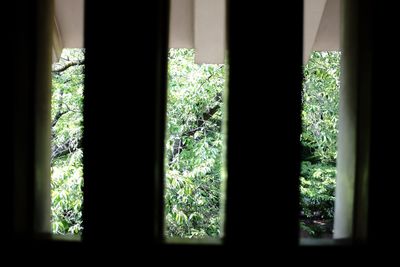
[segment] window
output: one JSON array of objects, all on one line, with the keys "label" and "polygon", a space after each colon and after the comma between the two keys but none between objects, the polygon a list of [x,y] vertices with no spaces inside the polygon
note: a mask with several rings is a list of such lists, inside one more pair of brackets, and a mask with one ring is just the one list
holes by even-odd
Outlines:
[{"label": "window", "polygon": [[[304,47],[307,49],[304,54],[303,62],[307,62],[311,50],[339,50],[339,33],[341,54],[327,53],[312,53],[308,63],[305,68],[305,90],[313,90],[312,85],[321,90],[313,97],[320,98],[319,103],[315,103],[314,107],[306,103],[311,97],[305,92],[303,96],[303,127],[302,142],[310,138],[322,139],[326,144],[331,143],[331,149],[315,142],[314,154],[320,149],[322,153],[318,156],[320,163],[327,164],[330,157],[333,164],[330,168],[321,166],[313,170],[312,163],[302,163],[302,174],[311,175],[312,179],[301,177],[301,195],[302,207],[308,207],[303,203],[314,199],[322,203],[329,203],[328,208],[323,206],[319,212],[329,210],[325,217],[334,217],[333,236],[335,240],[350,240],[365,241],[366,235],[367,187],[369,147],[369,86],[364,80],[367,76],[361,77],[358,72],[365,68],[368,74],[370,65],[360,66],[360,60],[369,60],[368,52],[360,48],[356,34],[359,30],[354,25],[353,15],[355,11],[353,3],[330,0],[318,2],[305,1],[304,34]],[[313,127],[315,132],[311,135],[307,132],[309,125],[306,117],[320,116]],[[311,194],[310,190],[313,186],[313,179],[321,179],[320,187]],[[329,117],[331,117],[330,128],[328,135],[322,131]],[[313,85],[310,81],[313,74],[324,78]],[[336,183],[334,214],[332,204],[332,188]],[[340,69],[340,94],[336,90],[339,86],[339,58],[341,58]],[[320,67],[311,68],[318,59]],[[332,148],[337,138],[337,152]],[[302,220],[301,225],[303,229],[308,227]],[[340,24],[345,25],[340,33]],[[336,182],[332,179],[336,173]],[[340,10],[345,12],[339,15]],[[316,219],[317,224],[322,222]],[[345,7],[340,7],[341,2]],[[367,38],[368,34],[361,37]],[[309,244],[319,244],[313,242]]]},{"label": "window", "polygon": [[83,128],[83,119],[84,49],[64,49],[58,61],[53,63],[52,74],[52,106],[51,137],[52,141],[51,152],[51,190],[52,200],[51,211],[52,231],[56,234],[81,234],[83,226],[82,221],[83,191],[83,169],[82,162],[83,152],[82,148]]},{"label": "window", "polygon": [[[170,34],[170,48],[168,54],[168,81],[165,162],[165,234],[168,242],[180,242],[177,238],[196,239],[220,239],[222,231],[222,217],[223,196],[222,187],[223,179],[222,175],[223,163],[222,151],[224,140],[223,136],[224,98],[226,82],[225,49],[225,1],[186,1],[172,0],[171,5]],[[208,25],[213,25],[213,31],[209,31]]]},{"label": "window", "polygon": [[312,52],[306,66],[304,66],[304,77],[302,97],[302,127],[301,142],[302,150],[301,157],[300,188],[300,204],[301,210],[300,223],[301,237],[326,238],[332,238],[333,229],[336,177],[337,139],[338,133],[339,99],[340,52],[334,51],[327,52]]},{"label": "window", "polygon": [[[103,246],[107,244],[126,247],[127,240],[151,249],[161,242],[163,247],[173,250],[175,246],[164,246],[164,224],[163,181],[166,89],[167,59],[167,11],[166,0],[135,2],[135,10],[145,15],[146,20],[133,15],[127,3],[108,4],[92,1],[86,3],[86,34],[84,120],[85,130],[83,139],[85,176],[83,222],[83,241],[89,246]],[[229,94],[224,105],[229,113],[226,146],[228,180],[222,243],[227,250],[239,244],[259,247],[267,241],[279,245],[298,245],[300,129],[302,40],[302,3],[292,3],[289,9],[286,3],[278,2],[268,3],[277,16],[265,16],[265,10],[261,6],[230,1],[228,7]],[[14,67],[8,69],[10,85],[14,90],[4,91],[12,101],[4,103],[10,127],[5,129],[13,145],[6,146],[12,156],[12,166],[6,166],[6,185],[13,189],[5,192],[4,229],[11,229],[6,238],[22,240],[41,239],[50,229],[50,155],[51,147],[50,80],[51,42],[49,33],[53,19],[48,1],[29,1],[30,5],[21,5],[14,19],[17,26],[10,31],[15,38],[14,52],[9,55]],[[342,83],[339,127],[337,184],[334,228],[336,237],[360,242],[377,227],[368,228],[364,221],[367,216],[366,200],[374,201],[374,205],[386,204],[390,207],[396,206],[379,199],[376,190],[372,198],[368,197],[370,127],[376,131],[370,117],[369,94],[377,79],[385,76],[372,67],[371,52],[371,34],[365,10],[365,1],[344,1],[344,44],[342,52]],[[128,42],[122,37],[134,31],[135,42]],[[374,169],[385,166],[374,154]],[[385,97],[375,89],[374,94],[382,101]],[[105,19],[104,14],[114,14],[116,19]],[[375,178],[374,183],[381,189],[386,188]],[[374,82],[366,79],[373,74]]]},{"label": "window", "polygon": [[302,150],[301,157],[300,188],[300,206],[301,210],[300,221],[300,238],[332,238],[333,234],[335,193],[336,185],[337,138],[338,134],[339,106],[340,54],[340,33],[339,29],[340,23],[340,1],[306,1],[304,3],[304,50],[303,54],[304,74],[302,97],[302,125],[301,144]]},{"label": "window", "polygon": [[54,5],[52,59],[51,122],[51,219],[52,232],[56,234],[69,235],[73,234],[78,235],[82,234],[83,224],[82,212],[83,204],[83,132],[84,72],[85,52],[83,48],[84,10],[84,0],[77,0],[69,1],[55,0]]}]

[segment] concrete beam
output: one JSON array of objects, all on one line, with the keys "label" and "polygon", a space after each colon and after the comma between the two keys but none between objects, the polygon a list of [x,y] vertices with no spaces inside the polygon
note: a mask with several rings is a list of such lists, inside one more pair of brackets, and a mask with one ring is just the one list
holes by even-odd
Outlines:
[{"label": "concrete beam", "polygon": [[303,46],[303,64],[306,64],[313,49],[315,41],[317,37],[318,32],[320,23],[324,12],[327,0],[304,0],[304,13]]},{"label": "concrete beam", "polygon": [[225,62],[226,24],[226,5],[225,0],[195,0],[194,11],[194,44],[196,51],[195,62],[199,64],[205,63],[222,64]]},{"label": "concrete beam", "polygon": [[169,45],[172,48],[194,48],[194,0],[171,0],[170,13],[170,22]]}]

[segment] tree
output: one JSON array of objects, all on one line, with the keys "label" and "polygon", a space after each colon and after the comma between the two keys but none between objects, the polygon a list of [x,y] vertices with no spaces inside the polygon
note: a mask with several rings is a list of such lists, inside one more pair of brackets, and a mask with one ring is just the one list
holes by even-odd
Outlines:
[{"label": "tree", "polygon": [[198,65],[194,63],[194,50],[184,49],[173,49],[169,51],[167,121],[166,156],[166,191],[165,195],[166,229],[166,235],[172,237],[199,238],[208,236],[218,237],[220,233],[220,200],[222,136],[221,132],[223,104],[222,97],[225,84],[225,65]]},{"label": "tree", "polygon": [[51,166],[52,222],[53,232],[60,234],[77,234],[82,232],[82,205],[83,197],[82,188],[83,184],[82,155],[83,116],[82,111],[83,105],[84,53],[84,49],[64,49],[60,61],[52,65],[52,112],[51,133],[52,139]]}]

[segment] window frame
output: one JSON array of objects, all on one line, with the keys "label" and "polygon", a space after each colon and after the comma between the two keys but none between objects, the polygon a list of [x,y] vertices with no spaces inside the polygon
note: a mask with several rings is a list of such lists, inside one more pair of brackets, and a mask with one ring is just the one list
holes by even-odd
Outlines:
[{"label": "window frame", "polygon": [[[256,112],[257,116],[254,121],[262,120],[267,109],[259,109],[266,94],[239,90],[251,73],[242,63],[254,63],[267,62],[270,57],[263,55],[256,59],[246,59],[241,49],[250,47],[241,38],[248,37],[258,45],[270,49],[282,48],[282,44],[269,43],[262,40],[261,36],[248,35],[248,25],[255,32],[268,30],[284,39],[284,48],[292,47],[294,51],[285,56],[290,60],[287,66],[291,79],[283,86],[284,90],[271,92],[274,99],[285,100],[290,113],[284,110],[273,119],[274,124],[283,118],[281,126],[292,125],[295,131],[291,134],[288,127],[279,135],[268,133],[266,137],[276,137],[281,141],[287,141],[287,148],[294,153],[286,158],[290,167],[285,175],[286,181],[275,181],[273,185],[278,187],[288,183],[287,191],[279,193],[291,199],[282,205],[288,209],[285,214],[272,205],[268,206],[291,222],[282,224],[279,229],[289,226],[288,233],[279,238],[272,232],[273,242],[298,246],[298,240],[298,207],[298,198],[299,142],[296,138],[300,129],[300,103],[302,47],[302,26],[281,27],[294,35],[280,36],[271,19],[261,17],[263,12],[252,6],[228,2],[228,43],[230,71],[228,109],[229,114],[228,163],[227,221],[222,248],[248,241],[257,244],[264,244],[263,237],[248,237],[244,231],[252,228],[252,224],[244,220],[245,206],[253,200],[251,190],[243,184],[240,178],[251,164],[250,159],[239,157],[242,152],[256,152],[258,148],[249,149],[240,145],[251,137],[244,129],[245,121],[242,114],[238,113],[239,107],[245,106],[247,115]],[[18,210],[20,215],[13,214],[13,235],[36,240],[63,240],[56,243],[64,243],[64,238],[40,233],[49,230],[49,220],[45,223],[49,215],[47,188],[44,184],[49,182],[49,176],[35,172],[45,167],[48,128],[42,125],[49,120],[49,91],[44,91],[49,80],[51,56],[49,46],[44,44],[50,44],[51,18],[53,1],[26,1],[25,19],[18,15],[20,29],[15,31],[12,36],[20,43],[15,49],[22,54],[12,59],[17,63],[28,62],[24,73],[25,82],[14,83],[16,91],[13,101],[17,101],[27,89],[31,90],[28,97],[29,105],[20,124],[11,130],[17,134],[13,140],[15,146],[12,152],[16,164],[12,170],[18,185],[24,184],[23,188],[13,187],[15,200],[6,203]],[[146,213],[146,223],[139,223],[152,232],[140,236],[138,240],[147,244],[177,247],[181,246],[165,244],[163,234],[163,147],[165,118],[166,84],[166,64],[168,40],[168,1],[157,0],[152,4],[141,4],[142,11],[153,15],[146,26],[150,33],[146,35],[144,30],[137,32],[149,38],[145,44],[136,44],[135,48],[146,48],[151,58],[144,72],[147,78],[152,77],[151,92],[138,95],[141,100],[148,103],[149,113],[146,118],[152,120],[145,132],[150,135],[145,140],[150,141],[152,152],[146,155],[147,159],[155,159],[154,164],[147,165],[148,177],[153,181],[139,182],[146,190],[139,195],[146,197],[145,206],[155,212]],[[355,81],[347,81],[357,96],[358,114],[356,140],[358,144],[355,155],[357,163],[354,197],[357,212],[352,214],[352,233],[344,243],[365,242],[368,226],[361,220],[366,215],[368,174],[361,171],[370,169],[365,148],[371,141],[360,133],[362,129],[368,129],[370,116],[369,95],[359,93],[362,88],[369,88],[371,79],[361,74],[363,70],[370,71],[371,61],[369,49],[371,38],[367,26],[361,22],[369,21],[366,16],[350,16],[355,12],[365,12],[363,4],[356,1],[347,1],[352,3],[343,8],[348,12],[344,17],[344,30],[350,25],[358,25],[345,34],[344,52],[348,44],[353,52],[347,64],[356,67]],[[103,19],[96,10],[106,11],[108,7],[87,0],[85,7],[87,63],[85,89],[85,130],[84,145],[87,155],[84,160],[89,179],[84,191],[86,204],[84,209],[85,231],[81,242],[94,245],[96,241],[113,242],[134,239],[133,235],[104,236],[96,218],[100,218],[95,202],[100,199],[107,187],[92,178],[100,172],[94,168],[98,165],[95,144],[100,141],[92,130],[99,129],[95,111],[99,111],[96,101],[105,101],[108,97],[102,92],[95,92],[94,88],[101,83],[97,79],[100,72],[96,57],[103,46],[94,48],[101,35],[95,24]],[[285,18],[294,24],[302,21],[302,1],[294,5]],[[129,20],[120,18],[113,22],[113,26],[119,26],[118,35],[130,28],[122,23]],[[128,180],[123,180],[124,184],[111,189],[129,193],[126,187],[134,184]],[[237,22],[242,11],[254,11],[247,21]],[[129,208],[127,203],[121,203],[117,191],[112,191],[111,196],[116,198],[115,202]],[[283,3],[273,3],[273,8],[284,11],[288,7]],[[263,67],[269,72],[269,77],[282,76],[271,68]],[[264,192],[265,181],[259,180],[261,187],[254,189],[258,194]],[[254,84],[266,86],[265,77],[258,77]],[[124,10],[125,4],[119,3],[118,9],[114,4],[113,10],[120,10],[124,14],[129,14]],[[264,204],[257,202],[252,210],[265,210]],[[272,193],[272,197],[263,195],[264,201],[271,200],[278,193]],[[115,114],[121,111],[119,104],[114,102]],[[27,173],[17,173],[20,166],[25,166]],[[265,226],[273,228],[275,223],[265,222]],[[20,75],[21,66],[12,70]],[[112,36],[115,30],[103,30]],[[279,82],[270,82],[270,87],[276,86]],[[255,104],[248,101],[255,96]],[[275,162],[273,157],[263,158]],[[343,244],[339,239],[331,242]],[[32,26],[23,29],[30,21]],[[251,159],[262,164],[261,159]],[[122,44],[123,38],[115,38]],[[17,144],[28,136],[27,141]],[[268,148],[263,142],[261,148]],[[352,34],[361,32],[366,35]],[[112,70],[113,76],[118,71]],[[278,56],[272,55],[274,61]],[[289,89],[292,84],[295,89]],[[118,212],[124,211],[119,207]]]}]

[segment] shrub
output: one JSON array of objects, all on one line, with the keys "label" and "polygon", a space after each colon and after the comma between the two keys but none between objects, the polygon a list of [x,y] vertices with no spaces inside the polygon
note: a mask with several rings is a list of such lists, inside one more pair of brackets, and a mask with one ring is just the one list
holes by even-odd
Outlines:
[{"label": "shrub", "polygon": [[332,166],[320,164],[313,164],[307,161],[302,163],[300,182],[301,204],[303,214],[302,215],[308,218],[312,218],[333,219],[334,211],[334,202],[335,198],[334,196],[336,181],[336,170],[335,166]]}]

